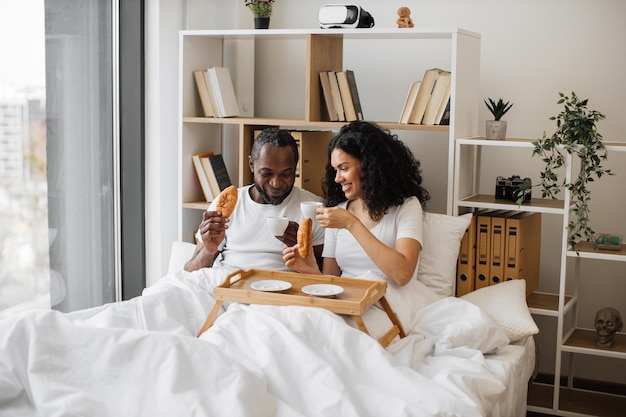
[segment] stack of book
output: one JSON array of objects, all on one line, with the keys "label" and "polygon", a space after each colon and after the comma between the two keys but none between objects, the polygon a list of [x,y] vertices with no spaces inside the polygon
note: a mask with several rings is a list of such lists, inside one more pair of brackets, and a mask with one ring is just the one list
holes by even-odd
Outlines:
[{"label": "stack of book", "polygon": [[537,289],[540,266],[541,236],[541,213],[524,212],[501,210],[485,210],[475,212],[469,227],[461,240],[457,268],[456,295],[461,296],[480,288],[513,279],[526,279],[526,290],[528,294]]},{"label": "stack of book", "polygon": [[194,77],[204,116],[207,117],[232,117],[239,116],[239,108],[230,74],[228,68],[224,67],[214,67],[203,70],[198,70],[194,71]]},{"label": "stack of book", "polygon": [[363,112],[360,100],[354,72],[347,69],[343,71],[322,71],[319,73],[321,86],[325,104],[328,115],[330,121],[347,121],[364,120]]},{"label": "stack of book", "polygon": [[223,159],[222,155],[210,152],[191,155],[193,162],[206,202],[210,202],[219,195],[220,192],[232,184]]},{"label": "stack of book", "polygon": [[449,124],[451,86],[451,72],[437,68],[432,68],[424,72],[422,80],[412,82],[410,86],[400,118],[399,123],[406,124],[441,125],[445,125]]}]

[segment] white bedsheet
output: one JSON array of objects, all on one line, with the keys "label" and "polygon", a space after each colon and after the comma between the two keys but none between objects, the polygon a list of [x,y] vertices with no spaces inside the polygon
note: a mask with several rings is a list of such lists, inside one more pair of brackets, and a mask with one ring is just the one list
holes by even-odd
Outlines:
[{"label": "white bedsheet", "polygon": [[[153,323],[166,322],[170,319],[134,303],[122,304],[115,317],[127,317],[129,322],[148,324],[142,328],[112,327],[94,319],[102,309],[95,309],[87,314],[68,315],[52,311],[26,312],[0,321],[0,416],[317,416],[522,416],[525,390],[532,367],[527,348],[502,344],[503,331],[474,305],[455,298],[445,298],[420,307],[409,336],[395,342],[386,350],[370,337],[350,326],[339,316],[317,308],[232,305],[200,339],[177,329],[172,330],[150,329]],[[210,309],[211,304],[201,291],[181,290],[180,298],[160,298],[168,307],[166,315],[183,315]],[[481,353],[490,351],[498,347],[496,355]],[[180,306],[180,299],[187,299],[187,305]]]}]

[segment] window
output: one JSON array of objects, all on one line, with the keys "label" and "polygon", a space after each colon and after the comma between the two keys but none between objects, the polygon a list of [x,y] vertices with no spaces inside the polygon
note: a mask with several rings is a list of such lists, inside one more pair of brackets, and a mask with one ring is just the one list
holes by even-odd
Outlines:
[{"label": "window", "polygon": [[[117,59],[117,6],[102,0],[22,0],[0,3],[0,51],[3,61],[0,71],[0,232],[0,310],[50,306],[61,311],[73,311],[136,295],[143,283],[143,228],[133,223],[133,233],[127,233],[128,246],[118,243],[124,234],[120,220],[125,215],[143,222],[143,188],[124,199],[120,184],[124,183],[129,190],[136,184],[142,184],[143,108],[143,88],[131,89],[123,97],[117,94],[117,68],[127,72]],[[128,31],[131,45],[142,45],[142,1],[128,0],[123,3],[128,16],[135,19],[135,31]],[[131,120],[120,130],[118,99],[125,100]],[[132,259],[121,267],[122,245],[131,248]],[[135,273],[129,284],[121,285],[121,273],[128,268]],[[124,52],[140,62],[142,56],[130,47]],[[140,64],[131,75],[143,79],[143,68]],[[125,145],[126,160],[117,159]],[[124,141],[119,140],[128,131]]]}]

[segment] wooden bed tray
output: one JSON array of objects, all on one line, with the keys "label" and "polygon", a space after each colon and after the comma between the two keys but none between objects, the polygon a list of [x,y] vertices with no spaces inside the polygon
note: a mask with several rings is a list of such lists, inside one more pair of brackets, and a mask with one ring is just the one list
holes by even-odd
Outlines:
[{"label": "wooden bed tray", "polygon": [[[318,307],[326,309],[337,314],[348,315],[354,319],[359,329],[369,335],[369,333],[361,316],[366,310],[379,301],[393,324],[391,329],[378,340],[385,347],[397,336],[406,337],[399,321],[385,297],[387,282],[381,281],[338,277],[326,275],[302,274],[298,273],[257,269],[245,270],[238,270],[228,275],[223,283],[215,287],[213,291],[216,303],[199,332],[198,337],[212,325],[222,304],[226,301],[231,301],[249,304],[256,304],[285,306],[289,305]],[[302,291],[303,287],[311,284],[333,284],[343,287],[343,292],[331,298],[311,296]],[[250,287],[256,281],[268,279],[286,281],[292,284],[291,288],[281,292],[273,292],[259,291]]]}]

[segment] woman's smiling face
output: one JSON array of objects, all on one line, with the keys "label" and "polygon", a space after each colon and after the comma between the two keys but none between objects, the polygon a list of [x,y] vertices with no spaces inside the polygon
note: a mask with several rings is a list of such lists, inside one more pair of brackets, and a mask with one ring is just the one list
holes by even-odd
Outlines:
[{"label": "woman's smiling face", "polygon": [[335,177],[335,182],[341,185],[343,192],[348,200],[354,200],[360,198],[362,195],[361,180],[361,161],[340,149],[336,148],[331,152],[331,166],[336,170]]}]

